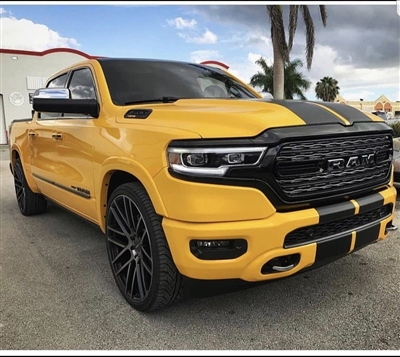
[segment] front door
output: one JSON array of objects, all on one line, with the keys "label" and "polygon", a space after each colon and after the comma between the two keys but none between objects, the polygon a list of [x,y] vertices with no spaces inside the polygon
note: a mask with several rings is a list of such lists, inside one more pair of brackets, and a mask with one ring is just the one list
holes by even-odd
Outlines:
[{"label": "front door", "polygon": [[[97,130],[96,119],[86,115],[64,113],[64,116],[54,121],[53,134],[56,138],[54,142],[57,158],[54,162],[54,169],[56,184],[61,188],[57,201],[90,220],[97,221],[95,201],[95,196],[93,170],[93,152],[95,132]],[[71,94],[71,99],[96,99],[96,89],[93,77],[90,69],[87,67],[72,71],[67,87]]]},{"label": "front door", "polygon": [[[62,113],[53,113],[37,112],[36,117],[29,129],[28,134],[30,153],[31,171],[41,192],[48,197],[52,198],[56,195],[55,188],[56,184],[55,177],[55,160],[57,155],[55,151],[55,147],[56,137],[53,129],[56,118],[62,118]],[[64,87],[68,77],[68,72],[52,80],[47,86],[49,88],[60,87]]]}]

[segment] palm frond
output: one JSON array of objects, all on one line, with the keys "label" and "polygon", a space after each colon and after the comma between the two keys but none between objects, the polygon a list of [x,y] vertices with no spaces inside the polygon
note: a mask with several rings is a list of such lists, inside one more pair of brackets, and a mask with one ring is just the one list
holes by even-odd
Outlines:
[{"label": "palm frond", "polygon": [[288,49],[289,54],[291,50],[293,45],[294,36],[297,28],[298,12],[299,5],[292,5],[290,6],[289,25],[289,34]]},{"label": "palm frond", "polygon": [[271,24],[271,36],[274,41],[274,36],[276,36],[277,43],[279,44],[279,50],[281,54],[284,61],[287,62],[289,61],[289,54],[288,47],[286,41],[284,24],[283,19],[282,9],[280,5],[266,5],[270,20]]},{"label": "palm frond", "polygon": [[300,5],[301,7],[303,17],[306,28],[306,55],[307,69],[310,70],[311,68],[315,43],[315,39],[314,26],[313,22],[312,17],[308,8],[308,6],[304,5]]},{"label": "palm frond", "polygon": [[324,27],[326,27],[327,21],[327,19],[328,15],[327,17],[326,6],[324,5],[319,5],[320,12],[322,21]]}]

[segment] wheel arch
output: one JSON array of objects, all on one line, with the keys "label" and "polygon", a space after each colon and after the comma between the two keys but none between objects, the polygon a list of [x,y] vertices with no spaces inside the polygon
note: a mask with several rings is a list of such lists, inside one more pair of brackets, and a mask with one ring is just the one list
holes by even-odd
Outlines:
[{"label": "wheel arch", "polygon": [[152,203],[157,214],[164,216],[168,216],[164,204],[152,177],[146,169],[140,164],[129,159],[111,159],[102,167],[98,183],[96,184],[98,201],[97,205],[100,229],[105,233],[106,219],[106,215],[108,200],[113,191],[122,184],[130,182],[139,182],[144,188],[149,196]]},{"label": "wheel arch", "polygon": [[14,170],[17,159],[20,159],[22,166],[23,171],[24,169],[25,178],[27,182],[30,189],[35,193],[40,193],[40,191],[36,184],[31,172],[30,165],[25,159],[25,158],[21,153],[17,146],[14,145],[11,149],[10,152],[10,169],[12,174],[14,175]]}]

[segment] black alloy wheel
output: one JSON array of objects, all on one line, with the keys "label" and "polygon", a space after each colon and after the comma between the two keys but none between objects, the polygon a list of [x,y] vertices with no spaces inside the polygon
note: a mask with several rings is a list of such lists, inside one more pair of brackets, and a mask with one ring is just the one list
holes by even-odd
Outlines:
[{"label": "black alloy wheel", "polygon": [[28,216],[42,213],[46,211],[47,206],[47,202],[43,195],[36,193],[32,191],[27,183],[25,175],[23,169],[21,160],[18,158],[16,161],[14,168],[14,184],[17,201],[20,211],[23,215]]},{"label": "black alloy wheel", "polygon": [[128,183],[120,186],[113,192],[109,200],[106,220],[107,226],[106,230],[108,255],[114,278],[120,291],[129,304],[139,311],[153,311],[167,306],[183,297],[182,277],[175,266],[161,224],[161,218],[157,215],[149,198],[142,185],[138,183]]}]

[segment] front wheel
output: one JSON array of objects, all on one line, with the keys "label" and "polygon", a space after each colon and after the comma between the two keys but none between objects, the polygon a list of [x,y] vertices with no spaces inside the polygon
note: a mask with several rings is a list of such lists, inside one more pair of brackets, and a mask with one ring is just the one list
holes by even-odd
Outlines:
[{"label": "front wheel", "polygon": [[47,202],[43,195],[35,193],[32,191],[27,183],[23,169],[21,160],[18,158],[16,161],[14,169],[14,182],[15,190],[18,206],[20,211],[23,215],[28,216],[42,213],[46,211],[47,206]]},{"label": "front wheel", "polygon": [[128,183],[120,186],[113,192],[108,202],[106,220],[107,251],[114,278],[120,291],[129,304],[139,311],[151,311],[163,308],[169,305],[183,297],[182,277],[174,264],[162,226],[160,217],[156,213],[150,200],[142,185],[138,183]]}]

